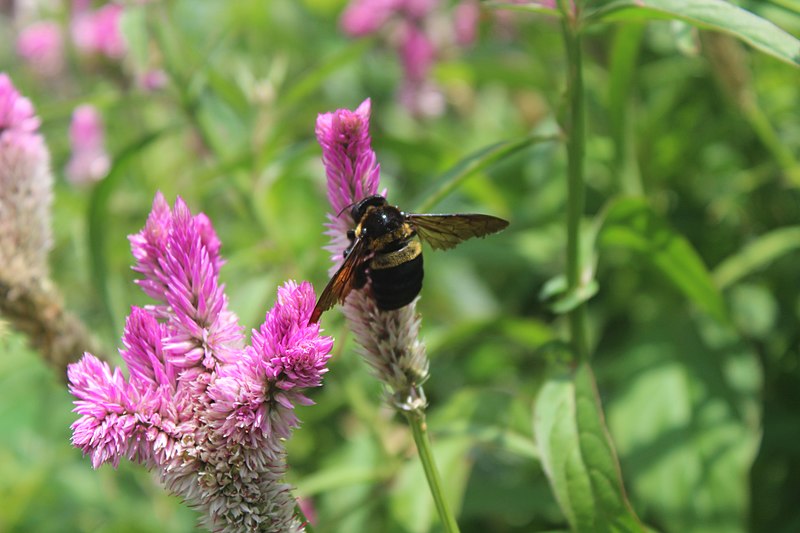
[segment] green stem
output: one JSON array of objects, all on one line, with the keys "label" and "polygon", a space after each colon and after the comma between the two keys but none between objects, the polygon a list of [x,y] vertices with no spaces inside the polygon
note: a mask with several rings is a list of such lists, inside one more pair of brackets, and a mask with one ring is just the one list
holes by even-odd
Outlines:
[{"label": "green stem", "polygon": [[459,533],[459,527],[444,496],[440,478],[431,449],[424,412],[417,410],[404,412],[411,428],[416,445],[431,492],[433,496],[438,513],[446,531],[450,533]]},{"label": "green stem", "polygon": [[[578,26],[579,15],[574,12],[568,0],[561,0],[562,24],[568,63],[568,74],[567,87],[569,107],[567,127],[568,181],[567,216],[567,272],[568,292],[575,293],[581,284],[580,231],[580,226],[585,204],[584,169],[585,141],[585,98],[583,85],[581,39]],[[580,361],[587,361],[589,353],[586,329],[586,311],[584,303],[579,303],[568,315],[571,339],[575,353]]]}]

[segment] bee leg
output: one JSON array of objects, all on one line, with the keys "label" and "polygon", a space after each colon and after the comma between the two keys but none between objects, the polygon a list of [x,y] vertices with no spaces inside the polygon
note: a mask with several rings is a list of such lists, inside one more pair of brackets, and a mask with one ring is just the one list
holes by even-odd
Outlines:
[{"label": "bee leg", "polygon": [[366,284],[368,278],[367,273],[368,264],[369,263],[365,262],[356,269],[352,283],[354,289],[359,289],[363,288]]}]

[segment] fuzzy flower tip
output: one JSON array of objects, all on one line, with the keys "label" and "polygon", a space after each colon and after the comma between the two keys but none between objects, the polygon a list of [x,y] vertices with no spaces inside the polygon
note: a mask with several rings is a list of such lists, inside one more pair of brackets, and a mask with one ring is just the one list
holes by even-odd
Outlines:
[{"label": "fuzzy flower tip", "polygon": [[51,245],[50,212],[53,179],[50,169],[50,156],[43,139],[38,132],[39,120],[30,101],[19,93],[8,76],[0,71],[0,262],[3,266],[0,276],[4,282],[14,285],[45,277],[47,272],[47,254]]},{"label": "fuzzy flower tip", "polygon": [[[344,305],[344,312],[360,346],[362,355],[375,374],[391,391],[393,405],[402,410],[418,410],[425,408],[426,400],[421,386],[428,376],[428,362],[424,345],[419,340],[419,319],[416,313],[416,300],[407,306],[393,311],[381,311],[369,294],[370,288],[369,283],[364,289],[351,291]],[[328,196],[332,208],[326,228],[331,240],[326,249],[332,253],[332,271],[336,271],[342,260],[342,253],[348,246],[347,232],[355,227],[356,223],[345,208],[369,195],[377,194],[379,187],[379,168],[369,135],[369,99],[353,111],[343,109],[320,115],[317,120],[316,131],[327,176]]]},{"label": "fuzzy flower tip", "polygon": [[348,245],[346,233],[352,225],[347,212],[347,208],[364,197],[378,193],[380,168],[373,150],[369,133],[369,123],[371,107],[370,99],[366,99],[354,111],[343,109],[319,115],[316,122],[316,137],[322,148],[322,158],[327,178],[327,195],[333,211],[328,217],[327,232],[333,242],[326,248],[331,252],[334,263],[332,269],[337,268],[342,259],[342,253]]},{"label": "fuzzy flower tip", "polygon": [[218,275],[222,260],[219,254],[220,243],[208,218],[201,214],[193,215],[180,197],[172,208],[159,193],[144,229],[130,238],[141,288],[158,303],[141,308],[133,307],[125,325],[120,352],[130,377],[87,353],[67,370],[78,419],[72,426],[74,445],[90,456],[95,469],[106,462],[116,466],[123,456],[157,471],[166,488],[203,512],[202,525],[220,532],[261,531],[303,531],[303,526],[294,513],[295,502],[290,486],[282,481],[286,470],[285,441],[299,424],[293,406],[311,404],[305,390],[320,386],[333,343],[329,337],[321,336],[318,324],[307,325],[316,298],[311,284],[288,282],[278,290],[277,301],[259,329],[253,332],[251,345],[247,346],[235,315],[230,311]]},{"label": "fuzzy flower tip", "polygon": [[81,105],[74,110],[70,126],[69,134],[72,153],[66,168],[66,175],[68,180],[75,185],[83,185],[96,182],[105,177],[110,167],[110,158],[105,149],[105,135],[101,116],[98,110],[92,105]]}]

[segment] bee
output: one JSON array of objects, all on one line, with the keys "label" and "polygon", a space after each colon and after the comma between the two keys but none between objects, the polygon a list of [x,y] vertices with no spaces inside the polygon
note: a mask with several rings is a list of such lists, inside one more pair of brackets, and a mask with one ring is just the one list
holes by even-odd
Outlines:
[{"label": "bee", "polygon": [[395,310],[409,304],[421,291],[423,276],[422,240],[435,249],[449,249],[472,237],[482,237],[500,231],[508,226],[509,222],[500,218],[483,214],[409,214],[390,204],[380,195],[371,195],[353,204],[350,214],[357,227],[347,232],[351,243],[344,252],[344,262],[328,283],[318,300],[308,323],[317,323],[321,314],[337,303],[343,302],[352,289],[361,289],[370,281],[370,294],[381,311]]}]

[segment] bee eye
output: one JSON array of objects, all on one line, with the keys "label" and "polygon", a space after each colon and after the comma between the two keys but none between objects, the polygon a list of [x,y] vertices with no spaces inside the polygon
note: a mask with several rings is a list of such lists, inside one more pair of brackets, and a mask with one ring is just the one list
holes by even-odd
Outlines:
[{"label": "bee eye", "polygon": [[352,229],[351,229],[347,231],[347,238],[351,241],[353,241],[355,238],[355,231]]}]

